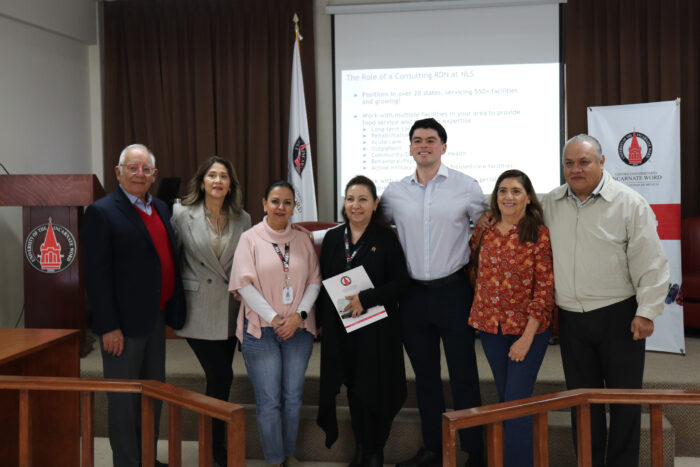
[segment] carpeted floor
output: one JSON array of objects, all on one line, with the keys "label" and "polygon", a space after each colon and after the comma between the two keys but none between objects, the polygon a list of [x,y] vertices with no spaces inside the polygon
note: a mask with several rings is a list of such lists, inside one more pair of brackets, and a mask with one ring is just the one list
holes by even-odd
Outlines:
[{"label": "carpeted floor", "polygon": [[[111,459],[111,451],[107,438],[95,438],[95,467],[113,467]],[[187,442],[183,442],[182,455],[182,465],[186,467],[196,466],[198,462],[196,442],[191,441]],[[700,466],[700,458],[679,458],[675,458],[674,467],[696,467]],[[345,463],[315,462],[299,462],[298,467],[338,467],[348,465]],[[159,441],[158,446],[158,459],[163,462],[167,462],[167,443],[164,441]],[[265,467],[268,465],[264,460],[246,460],[246,467]]]},{"label": "carpeted floor", "polygon": [[[686,355],[648,352],[646,356],[645,387],[663,389],[700,389],[700,334],[686,336]],[[700,407],[664,407],[664,414],[672,424],[676,432],[675,453],[683,458],[676,458],[675,465],[684,467],[700,466],[700,452],[697,441],[697,433],[700,433]],[[167,381],[172,384],[179,385],[198,391],[203,390],[204,383],[202,370],[186,342],[179,339],[172,339],[167,341]],[[538,394],[564,390],[564,380],[559,348],[556,344],[549,347],[539,374],[536,390]],[[484,403],[495,402],[493,391],[493,379],[481,347],[477,340],[476,349]],[[83,377],[100,377],[102,373],[100,353],[95,350],[81,360],[81,373]],[[308,380],[317,379],[319,374],[320,347],[316,344],[307,372]],[[245,378],[239,378],[233,382],[236,389],[243,392],[236,396],[232,395],[232,400],[237,401],[251,397],[245,388],[249,384]],[[108,444],[104,439],[102,451],[98,456],[98,443],[96,439],[96,459],[107,463],[95,465],[109,465],[110,452]],[[234,357],[234,373],[239,377],[245,374],[245,367],[240,354]],[[183,447],[183,457],[188,451],[193,463],[186,462],[182,465],[196,465],[196,444],[191,448]],[[410,383],[414,378],[409,361],[406,359],[407,377]],[[447,380],[447,366],[442,364],[443,378]],[[410,395],[406,407],[416,407],[412,403]],[[251,461],[250,465],[265,465],[260,461]],[[161,460],[165,460],[167,449],[164,448]],[[308,465],[323,465],[327,464],[316,462]],[[310,401],[318,400],[311,396]],[[684,432],[687,436],[678,436]],[[692,458],[686,456],[698,456]]]}]

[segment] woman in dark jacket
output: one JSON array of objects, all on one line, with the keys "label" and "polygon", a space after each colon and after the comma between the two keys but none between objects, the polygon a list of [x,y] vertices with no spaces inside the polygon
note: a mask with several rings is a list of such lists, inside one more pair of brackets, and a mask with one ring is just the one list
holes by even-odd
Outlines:
[{"label": "woman in dark jacket", "polygon": [[404,254],[396,236],[383,220],[374,183],[365,176],[357,176],[347,183],[342,214],[346,223],[328,231],[323,242],[320,261],[322,278],[326,279],[356,267],[363,266],[375,287],[353,296],[343,311],[357,317],[369,308],[380,305],[386,309],[387,317],[352,332],[348,333],[327,292],[323,289],[318,300],[318,313],[322,327],[320,399],[317,422],[326,434],[326,444],[328,448],[337,440],[336,398],[342,384],[346,385],[352,426],[356,444],[356,454],[350,466],[381,466],[383,462],[383,450],[389,435],[393,419],[404,403],[406,396],[406,381],[397,300],[409,281]]}]

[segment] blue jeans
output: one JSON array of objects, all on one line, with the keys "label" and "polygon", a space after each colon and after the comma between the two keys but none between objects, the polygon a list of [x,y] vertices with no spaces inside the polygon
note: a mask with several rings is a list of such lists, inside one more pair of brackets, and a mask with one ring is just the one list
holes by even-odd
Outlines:
[{"label": "blue jeans", "polygon": [[[522,362],[514,362],[508,356],[509,350],[513,343],[521,337],[520,335],[502,335],[500,328],[498,334],[492,334],[485,332],[480,333],[483,348],[493,374],[500,401],[505,402],[530,397],[533,392],[535,382],[548,345],[550,333],[549,329],[542,333],[536,334],[525,358]],[[533,432],[532,417],[528,416],[504,421],[504,467],[527,467],[533,465]]]},{"label": "blue jeans", "polygon": [[303,328],[298,329],[294,335],[286,341],[277,336],[271,327],[262,327],[262,338],[258,339],[247,333],[247,321],[241,349],[249,378],[253,386],[256,402],[256,412],[257,424],[266,463],[282,463],[286,457],[294,455],[306,370],[313,346],[313,336]]}]

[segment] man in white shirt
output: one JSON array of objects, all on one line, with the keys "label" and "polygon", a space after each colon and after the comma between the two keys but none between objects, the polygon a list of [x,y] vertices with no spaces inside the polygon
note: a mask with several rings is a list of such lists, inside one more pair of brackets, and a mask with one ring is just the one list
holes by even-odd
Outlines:
[{"label": "man in white shirt", "polygon": [[[417,120],[409,132],[410,152],[416,163],[416,171],[400,181],[389,184],[380,200],[388,220],[396,225],[400,241],[406,256],[412,284],[402,298],[400,305],[404,344],[414,369],[424,445],[412,459],[396,464],[401,467],[425,467],[441,465],[441,415],[445,410],[440,364],[440,340],[444,347],[450,378],[454,408],[458,410],[481,405],[479,381],[474,350],[474,330],[467,324],[473,293],[464,270],[470,255],[468,243],[471,221],[476,221],[482,215],[485,205],[483,193],[476,180],[441,163],[441,157],[446,151],[447,132],[434,118]],[[484,465],[482,434],[480,427],[460,431],[462,449],[469,452],[467,467]]]},{"label": "man in white shirt", "polygon": [[[654,331],[653,319],[662,313],[670,276],[666,257],[656,230],[656,219],[646,200],[634,190],[615,180],[604,169],[605,158],[599,142],[591,136],[583,134],[572,138],[565,144],[562,160],[566,183],[543,197],[545,224],[549,228],[553,251],[556,303],[559,307],[559,326],[561,350],[567,388],[642,388],[646,340]],[[637,405],[610,405],[610,436],[607,432],[604,406],[594,405],[591,409],[592,446],[593,466],[638,466],[641,408]],[[572,410],[573,427],[575,431],[575,414]]]}]

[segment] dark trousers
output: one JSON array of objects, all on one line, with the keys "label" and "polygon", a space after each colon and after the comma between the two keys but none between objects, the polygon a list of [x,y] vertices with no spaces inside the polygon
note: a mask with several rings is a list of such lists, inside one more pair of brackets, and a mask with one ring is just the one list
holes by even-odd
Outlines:
[{"label": "dark trousers", "polygon": [[[499,327],[498,335],[485,332],[480,332],[480,339],[486,356],[493,374],[499,397],[500,402],[511,401],[529,397],[532,395],[537,376],[539,370],[549,343],[550,330],[536,334],[525,358],[522,362],[516,362],[507,357],[512,344],[519,339],[522,335],[503,335]],[[532,416],[509,419],[504,422],[504,467],[524,467],[533,466],[533,425]]]},{"label": "dark trousers", "polygon": [[391,427],[391,421],[383,421],[377,414],[372,412],[361,399],[354,396],[351,388],[348,388],[347,394],[348,400],[348,404],[351,417],[351,424],[356,443],[363,451],[369,455],[383,451],[389,435]]},{"label": "dark trousers", "polygon": [[[163,311],[158,311],[158,318],[152,332],[148,335],[140,337],[124,337],[124,351],[118,358],[105,352],[102,345],[102,353],[104,377],[108,379],[145,379],[165,381],[165,317]],[[110,443],[113,453],[113,467],[139,467],[141,460],[141,423],[140,394],[108,393],[108,422]],[[155,439],[157,444],[159,428],[159,421],[162,403],[154,399],[154,413]]]},{"label": "dark trousers", "polygon": [[[230,391],[233,379],[233,372],[232,365],[236,343],[236,338],[232,336],[225,340],[210,340],[187,338],[188,343],[194,352],[205,373],[206,383],[206,395],[224,401],[229,401]],[[212,447],[214,452],[223,455],[225,448],[225,423],[218,419],[212,419]]]},{"label": "dark trousers", "polygon": [[[645,340],[634,341],[629,328],[637,310],[636,298],[632,297],[621,302],[599,309],[583,313],[559,310],[560,346],[567,388],[621,388],[638,389],[642,387],[645,356]],[[641,409],[639,405],[610,404],[610,433],[607,437],[605,410],[603,405],[591,405],[591,421],[593,466],[624,467],[638,466],[640,438]],[[571,411],[574,434],[574,443],[576,443],[576,424],[575,411]]]},{"label": "dark trousers", "polygon": [[[428,450],[440,453],[442,444],[441,415],[446,410],[441,375],[441,363],[440,340],[443,344],[449,373],[454,409],[458,410],[482,405],[474,346],[474,330],[467,324],[473,293],[465,275],[460,275],[458,281],[436,288],[430,288],[413,281],[402,298],[400,309],[404,344],[415,374],[417,396],[424,446]],[[483,453],[482,427],[477,427],[459,431],[462,449],[471,453]]]}]

